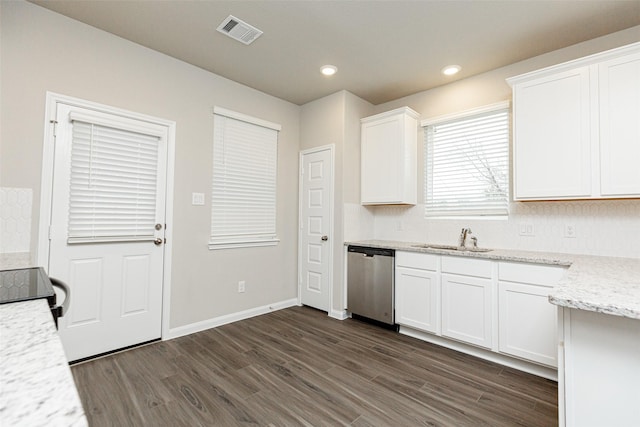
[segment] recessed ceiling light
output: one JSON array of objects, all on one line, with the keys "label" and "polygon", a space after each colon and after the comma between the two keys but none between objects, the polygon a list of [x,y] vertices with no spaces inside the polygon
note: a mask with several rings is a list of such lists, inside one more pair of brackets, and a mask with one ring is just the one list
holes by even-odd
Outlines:
[{"label": "recessed ceiling light", "polygon": [[337,71],[337,67],[332,65],[323,65],[320,70],[322,74],[326,76],[330,76],[334,75]]},{"label": "recessed ceiling light", "polygon": [[453,75],[457,73],[461,70],[461,67],[458,65],[448,65],[442,69],[442,73],[445,75],[449,76]]}]

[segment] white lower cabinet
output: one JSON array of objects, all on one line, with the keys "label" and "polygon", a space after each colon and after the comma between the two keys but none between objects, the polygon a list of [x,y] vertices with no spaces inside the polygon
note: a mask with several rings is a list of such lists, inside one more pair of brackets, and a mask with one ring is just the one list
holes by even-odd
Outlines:
[{"label": "white lower cabinet", "polygon": [[548,296],[552,286],[560,280],[566,271],[566,267],[536,265],[519,263],[499,262],[499,297],[498,301],[499,325],[499,348],[500,352],[552,367],[557,367],[557,307],[549,303]]},{"label": "white lower cabinet", "polygon": [[445,338],[468,344],[510,357],[514,357],[552,369],[558,366],[557,357],[558,342],[557,335],[557,308],[548,301],[549,292],[566,273],[567,267],[562,266],[488,260],[469,257],[439,255],[396,251],[395,288],[396,322],[400,325]]},{"label": "white lower cabinet", "polygon": [[492,340],[491,322],[492,304],[492,280],[449,274],[442,274],[442,335],[482,347],[491,348]]},{"label": "white lower cabinet", "polygon": [[508,282],[499,282],[499,348],[501,352],[547,365],[557,367],[557,334],[556,307],[548,302],[549,288]]},{"label": "white lower cabinet", "polygon": [[399,252],[396,255],[395,286],[395,298],[396,304],[395,313],[396,323],[434,334],[440,334],[440,291],[439,256],[426,254],[414,254]]},{"label": "white lower cabinet", "polygon": [[492,262],[485,260],[470,259],[442,256],[442,335],[451,338],[482,347],[490,349],[492,345],[493,282],[491,278]]}]

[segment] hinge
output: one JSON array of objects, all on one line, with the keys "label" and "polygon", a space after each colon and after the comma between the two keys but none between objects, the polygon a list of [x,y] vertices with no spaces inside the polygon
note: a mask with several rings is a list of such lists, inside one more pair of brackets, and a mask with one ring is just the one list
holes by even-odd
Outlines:
[{"label": "hinge", "polygon": [[51,224],[48,229],[48,240],[51,240]]},{"label": "hinge", "polygon": [[57,126],[58,122],[55,120],[50,120],[50,122],[53,126],[53,133],[54,139],[57,135]]}]

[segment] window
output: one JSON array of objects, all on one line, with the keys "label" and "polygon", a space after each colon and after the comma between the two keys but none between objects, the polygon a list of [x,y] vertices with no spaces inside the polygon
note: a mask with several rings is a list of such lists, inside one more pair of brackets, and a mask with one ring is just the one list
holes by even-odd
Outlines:
[{"label": "window", "polygon": [[72,137],[68,229],[68,243],[75,243],[153,240],[157,215],[158,181],[158,164],[163,160],[158,152],[162,141],[161,134],[154,129],[132,124],[121,118],[117,120],[96,113],[88,114],[73,111],[69,114],[72,124]]},{"label": "window", "polygon": [[277,141],[280,125],[275,124],[217,107],[214,107],[213,170],[211,232],[209,249],[221,249],[237,247],[276,245],[278,241],[276,234],[276,187],[277,165]]},{"label": "window", "polygon": [[422,121],[422,125],[425,129],[425,215],[430,217],[435,216],[499,216],[508,214],[509,192],[509,102],[503,102],[461,113]]}]

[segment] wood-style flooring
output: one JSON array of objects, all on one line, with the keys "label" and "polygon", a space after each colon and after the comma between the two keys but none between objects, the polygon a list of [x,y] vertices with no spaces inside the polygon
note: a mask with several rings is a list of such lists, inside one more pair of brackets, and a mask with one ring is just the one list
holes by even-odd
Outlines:
[{"label": "wood-style flooring", "polygon": [[306,307],[293,307],[176,339],[152,344],[73,366],[72,370],[90,426],[344,426],[557,426],[557,383],[430,344],[355,320],[337,321],[323,313]]}]

